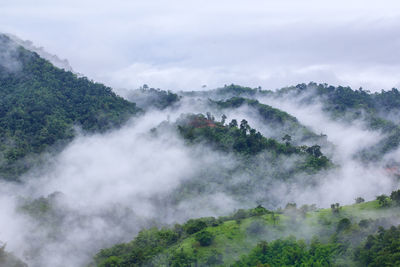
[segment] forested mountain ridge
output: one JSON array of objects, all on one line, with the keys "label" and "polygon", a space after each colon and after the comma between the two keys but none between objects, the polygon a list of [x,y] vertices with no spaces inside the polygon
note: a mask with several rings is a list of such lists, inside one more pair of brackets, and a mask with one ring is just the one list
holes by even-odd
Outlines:
[{"label": "forested mountain ridge", "polygon": [[299,144],[306,142],[315,144],[322,143],[326,143],[326,135],[321,134],[319,135],[315,133],[300,123],[297,118],[291,115],[286,112],[268,105],[260,103],[257,99],[249,99],[241,97],[233,97],[226,100],[215,101],[211,99],[209,101],[216,106],[222,110],[226,109],[230,109],[242,107],[247,105],[249,107],[255,109],[261,118],[263,122],[271,128],[275,129],[279,129],[279,131],[288,135],[289,135],[292,142]]},{"label": "forested mountain ridge", "polygon": [[108,87],[91,81],[84,77],[78,78],[75,74],[55,67],[48,61],[39,57],[36,53],[29,51],[15,43],[7,35],[0,35],[0,56],[3,60],[0,65],[0,177],[13,180],[29,168],[30,164],[28,159],[19,162],[30,153],[38,154],[55,144],[68,142],[75,135],[73,126],[81,127],[85,131],[92,132],[96,131],[103,132],[110,128],[121,126],[130,116],[137,114],[139,110],[134,103],[129,102],[118,96]]},{"label": "forested mountain ridge", "polygon": [[373,92],[360,88],[356,90],[349,87],[340,86],[336,86],[311,82],[307,84],[304,83],[275,90],[275,91],[256,88],[245,87],[233,84],[212,90],[208,91],[182,93],[183,95],[208,97],[214,100],[220,101],[220,105],[224,106],[221,102],[226,101],[226,105],[231,102],[230,98],[247,98],[255,100],[258,98],[266,98],[271,101],[290,100],[305,107],[314,104],[321,104],[322,111],[328,115],[331,119],[351,124],[357,121],[364,121],[367,130],[380,131],[386,136],[375,145],[360,152],[358,156],[367,163],[376,161],[392,151],[400,145],[400,126],[399,128],[400,93],[397,88],[393,88],[389,91]]},{"label": "forested mountain ridge", "polygon": [[360,153],[360,157],[365,161],[375,161],[382,158],[386,154],[392,151],[400,145],[400,129],[398,116],[400,107],[400,92],[395,87],[390,90],[372,93],[361,88],[354,90],[349,87],[340,86],[336,87],[325,84],[317,84],[312,82],[308,84],[300,84],[296,86],[280,89],[274,93],[274,97],[279,98],[294,97],[293,96],[300,98],[304,105],[307,105],[314,102],[322,102],[324,111],[334,119],[344,121],[351,123],[357,120],[364,121],[368,129],[373,130],[379,130],[386,135],[380,142],[373,146],[364,150]]}]

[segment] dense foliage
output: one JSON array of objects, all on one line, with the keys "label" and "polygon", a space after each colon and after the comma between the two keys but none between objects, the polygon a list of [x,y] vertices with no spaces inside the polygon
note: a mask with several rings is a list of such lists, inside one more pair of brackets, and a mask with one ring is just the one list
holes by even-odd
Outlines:
[{"label": "dense foliage", "polygon": [[247,255],[242,256],[233,266],[237,267],[252,266],[267,266],[271,267],[290,266],[312,266],[316,267],[331,266],[333,261],[332,259],[335,252],[335,246],[330,244],[322,244],[319,242],[314,240],[308,247],[304,241],[297,241],[293,238],[286,239],[279,239],[269,243],[264,241],[260,243]]},{"label": "dense foliage", "polygon": [[214,236],[212,233],[206,230],[200,232],[195,235],[195,240],[198,241],[201,246],[207,246],[211,245],[212,242],[215,237]]},{"label": "dense foliage", "polygon": [[96,256],[95,260],[98,265],[106,267],[111,266],[140,266],[159,253],[168,246],[175,243],[179,239],[179,234],[175,231],[167,229],[149,229],[151,230],[141,231],[138,235],[132,242],[115,246],[110,249],[103,250]]},{"label": "dense foliage", "polygon": [[318,145],[309,147],[305,146],[292,146],[288,140],[285,144],[280,143],[274,139],[264,137],[261,133],[250,127],[247,121],[243,119],[239,126],[235,119],[225,126],[224,121],[218,122],[208,113],[207,117],[201,114],[196,115],[190,114],[182,117],[177,123],[179,131],[185,139],[192,143],[206,142],[217,149],[227,152],[232,151],[241,155],[253,156],[263,151],[267,151],[275,155],[289,155],[296,154],[306,156],[307,160],[304,166],[305,169],[316,170],[330,166],[329,160],[322,154]]},{"label": "dense foliage", "polygon": [[[311,206],[302,206],[298,209],[296,203],[288,203],[285,209],[273,212],[267,210],[261,206],[248,210],[239,210],[229,216],[216,218],[211,217],[207,218],[193,219],[182,225],[177,224],[169,229],[151,229],[142,231],[131,243],[117,245],[101,251],[96,255],[94,265],[101,266],[112,266],[105,263],[119,263],[115,266],[272,266],[398,266],[399,258],[400,227],[390,227],[394,220],[387,208],[383,208],[378,205],[377,201],[360,203],[349,206],[333,205],[338,207],[337,211],[329,209],[321,210]],[[129,255],[146,255],[139,261],[133,256],[129,259]],[[304,231],[311,231],[314,235],[306,234],[297,240],[295,236],[302,236]],[[379,219],[366,218],[367,210],[370,215],[379,217]]]},{"label": "dense foliage", "polygon": [[384,228],[380,228],[377,234],[368,236],[366,242],[359,248],[357,250],[355,254],[355,259],[362,264],[362,266],[380,267],[391,266],[400,266],[400,226],[395,227],[393,226],[386,230]]},{"label": "dense foliage", "polygon": [[[135,239],[129,243],[116,245],[108,249],[104,249],[99,252],[94,259],[93,265],[98,266],[140,266],[144,265],[151,266],[158,266],[156,261],[157,255],[165,255],[164,261],[173,266],[187,266],[198,261],[193,255],[180,249],[174,250],[167,250],[186,238],[193,238],[195,242],[204,247],[209,247],[216,236],[205,228],[220,226],[225,222],[237,219],[239,215],[243,219],[272,213],[261,206],[252,209],[239,211],[229,216],[221,217],[217,219],[213,217],[208,217],[196,219],[191,219],[182,225],[176,224],[173,228],[169,229],[164,228],[159,230],[155,228],[141,231]],[[216,252],[207,260],[215,262],[221,262]]]},{"label": "dense foliage", "polygon": [[84,131],[103,131],[122,124],[133,114],[139,112],[135,105],[115,95],[109,87],[91,81],[84,77],[79,78],[74,74],[55,67],[49,62],[41,58],[35,53],[16,45],[6,35],[0,35],[0,48],[14,51],[12,60],[19,63],[16,69],[11,70],[0,66],[0,176],[9,179],[15,179],[17,175],[25,171],[29,166],[29,160],[19,161],[28,155],[34,153],[40,153],[57,143],[62,144],[72,139],[74,135],[73,125],[81,127]]}]

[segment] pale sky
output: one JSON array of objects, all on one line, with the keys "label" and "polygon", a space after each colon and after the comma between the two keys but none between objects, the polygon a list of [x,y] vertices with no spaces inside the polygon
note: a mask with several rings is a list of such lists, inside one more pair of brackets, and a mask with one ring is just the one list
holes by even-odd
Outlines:
[{"label": "pale sky", "polygon": [[42,46],[49,52],[69,61],[75,71],[116,88],[134,89],[145,83],[153,87],[175,90],[198,90],[203,85],[213,88],[233,83],[254,87],[261,86],[266,89],[273,89],[308,81],[347,85],[357,88],[361,86],[372,91],[400,86],[400,1],[342,1],[282,0],[278,1],[260,0],[183,0],[109,1],[99,0],[37,1],[0,0],[0,32],[15,34],[22,39],[30,40],[37,46]]}]

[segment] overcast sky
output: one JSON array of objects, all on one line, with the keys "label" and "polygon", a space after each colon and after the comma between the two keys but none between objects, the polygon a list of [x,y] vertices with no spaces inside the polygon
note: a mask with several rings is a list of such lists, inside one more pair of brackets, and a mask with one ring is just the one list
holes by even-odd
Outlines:
[{"label": "overcast sky", "polygon": [[31,40],[37,46],[42,46],[49,52],[69,61],[74,70],[84,74],[94,80],[103,82],[116,88],[136,88],[145,83],[153,87],[175,90],[198,90],[204,84],[211,88],[233,83],[255,87],[260,86],[268,90],[310,81],[347,85],[357,88],[361,86],[372,91],[400,86],[400,1],[337,0],[333,1],[291,0],[270,1],[266,0],[197,0],[145,0],[141,1],[71,0],[66,1],[42,0],[0,0],[0,31],[14,34],[23,39]]}]

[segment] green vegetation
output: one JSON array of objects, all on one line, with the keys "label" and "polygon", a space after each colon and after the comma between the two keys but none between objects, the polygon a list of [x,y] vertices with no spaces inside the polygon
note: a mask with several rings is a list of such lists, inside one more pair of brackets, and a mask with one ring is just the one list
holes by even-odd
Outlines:
[{"label": "green vegetation", "polygon": [[255,88],[245,87],[233,84],[229,85],[225,85],[224,87],[216,89],[217,93],[221,95],[231,94],[240,95],[246,94],[250,95],[254,95],[257,91],[257,90],[261,88]]},{"label": "green vegetation", "polygon": [[243,119],[239,126],[235,118],[227,125],[221,122],[217,122],[211,114],[207,114],[207,117],[201,114],[195,115],[190,113],[177,121],[179,131],[182,136],[191,143],[196,143],[205,142],[219,150],[227,152],[234,152],[240,155],[253,156],[265,150],[276,156],[283,155],[291,155],[295,154],[305,156],[307,161],[299,168],[305,170],[318,170],[322,168],[326,168],[330,166],[329,160],[322,154],[318,145],[309,147],[305,146],[296,147],[287,142],[284,144],[278,142],[274,139],[265,137],[259,132],[249,126],[247,121]]},{"label": "green vegetation", "polygon": [[178,95],[170,91],[166,91],[154,88],[150,88],[145,84],[139,89],[133,91],[128,94],[127,99],[135,103],[140,108],[146,110],[152,108],[161,109],[161,110],[174,105],[179,102],[180,98]]},{"label": "green vegetation", "polygon": [[[95,260],[98,266],[140,266],[147,262],[164,249],[164,248],[177,242],[179,235],[176,231],[167,229],[158,230],[154,228],[146,231],[141,231],[135,239],[131,243],[117,245],[110,249],[103,250],[96,256]],[[112,265],[117,264],[119,265]]]},{"label": "green vegetation", "polygon": [[400,266],[400,226],[396,227],[393,226],[389,229],[385,230],[384,228],[380,227],[378,233],[369,236],[364,244],[356,250],[355,255],[355,259],[359,262],[364,266],[377,266]]},{"label": "green vegetation", "polygon": [[265,241],[261,242],[247,255],[241,257],[240,260],[233,264],[234,267],[255,266],[268,266],[272,267],[289,266],[332,266],[332,259],[335,254],[335,246],[330,244],[322,244],[315,240],[308,246],[303,240],[297,241],[293,238],[289,238],[287,239],[279,239],[269,243]]},{"label": "green vegetation", "polygon": [[[182,225],[176,224],[173,228],[169,229],[164,228],[159,230],[155,228],[141,231],[135,239],[131,243],[117,245],[109,249],[103,249],[96,255],[93,265],[98,266],[112,266],[111,263],[118,263],[118,266],[140,266],[144,265],[157,266],[165,264],[173,266],[187,266],[197,261],[196,251],[203,249],[206,250],[204,257],[204,261],[209,264],[218,263],[222,263],[221,254],[214,249],[215,245],[229,241],[224,238],[220,239],[221,232],[217,229],[221,228],[229,232],[232,237],[236,236],[234,231],[238,228],[232,222],[240,216],[244,216],[244,218],[251,218],[272,213],[259,205],[257,208],[249,210],[241,210],[230,216],[217,218],[211,217],[196,219],[192,219]],[[190,245],[194,242],[195,246]],[[140,258],[136,256],[140,254]]]},{"label": "green vegetation", "polygon": [[279,90],[275,93],[276,97],[303,96],[303,103],[310,103],[316,100],[322,101],[324,111],[331,115],[334,119],[351,122],[355,120],[362,120],[366,122],[366,126],[372,130],[381,130],[386,136],[375,145],[361,152],[360,157],[366,161],[375,161],[381,158],[382,156],[400,146],[400,129],[398,115],[398,111],[400,108],[400,92],[395,88],[389,91],[384,91],[372,93],[362,89],[354,90],[349,87],[340,86],[336,87],[323,84],[310,83],[308,84],[300,84],[294,87],[290,87]]},{"label": "green vegetation", "polygon": [[[239,209],[227,216],[191,219],[184,223],[143,230],[132,241],[101,250],[93,259],[92,266],[348,266],[400,266],[400,226],[391,227],[399,219],[400,194],[399,190],[387,195],[378,195],[375,200],[367,202],[361,197],[356,197],[354,205],[344,206],[334,202],[329,209],[317,209],[315,205],[298,207],[295,203],[288,203],[285,208],[270,211],[260,205],[253,209]],[[235,85],[231,85],[206,92],[188,92],[181,95],[193,97],[211,97],[207,103],[219,111],[247,106],[257,112],[262,121],[282,135],[269,138],[250,126],[246,120],[226,122],[226,115],[219,122],[210,114],[184,114],[174,123],[164,122],[177,131],[189,146],[205,144],[225,160],[235,162],[226,166],[220,162],[201,168],[189,179],[183,181],[164,199],[160,198],[154,201],[165,201],[172,206],[190,198],[221,192],[238,202],[249,203],[249,195],[254,203],[266,203],[272,206],[277,182],[291,183],[297,177],[305,188],[317,184],[320,176],[314,175],[335,166],[322,152],[319,142],[326,140],[326,136],[315,134],[288,113],[251,99],[260,95],[274,97],[298,96],[305,105],[321,100],[325,111],[333,118],[350,123],[356,120],[365,120],[367,129],[380,131],[387,135],[377,145],[360,153],[361,158],[369,161],[378,159],[400,145],[400,120],[395,118],[400,108],[400,93],[397,89],[375,93],[338,86],[311,83],[281,89],[275,92]],[[162,109],[177,107],[182,96],[145,85],[128,96],[133,103],[118,97],[110,88],[55,67],[48,61],[14,43],[6,35],[0,35],[0,130],[0,178],[15,181],[19,176],[41,160],[41,154],[63,147],[75,137],[75,126],[87,133],[104,132],[121,125],[134,115],[151,108]],[[19,198],[17,211],[39,222],[37,227],[48,227],[50,239],[58,237],[66,211],[57,208],[58,193],[36,199]],[[27,265],[5,250],[4,244],[0,249],[0,265],[20,267]],[[155,136],[165,129],[160,126],[152,131]]]},{"label": "green vegetation", "polygon": [[234,97],[224,101],[216,101],[210,100],[211,103],[222,109],[233,108],[238,108],[242,106],[246,105],[256,110],[265,124],[269,125],[273,129],[279,129],[279,132],[286,133],[286,136],[290,138],[289,143],[294,136],[299,138],[298,142],[303,142],[307,141],[315,143],[321,143],[326,142],[326,135],[318,135],[314,133],[306,127],[299,123],[298,119],[283,111],[261,103],[257,100],[253,99],[248,99],[241,97]]},{"label": "green vegetation", "polygon": [[56,201],[63,194],[55,192],[51,194],[46,197],[40,197],[35,199],[25,198],[20,198],[18,202],[18,211],[23,213],[39,221],[43,222],[47,221],[48,222],[58,219],[60,219],[54,206]]},{"label": "green vegetation", "polygon": [[[118,262],[122,266],[304,266],[397,266],[400,237],[400,228],[390,227],[391,223],[400,217],[396,207],[380,207],[377,200],[339,207],[337,213],[329,209],[317,209],[311,206],[303,206],[299,208],[293,203],[289,203],[285,209],[273,212],[267,210],[261,206],[248,210],[239,210],[232,215],[218,218],[211,217],[207,218],[193,219],[182,225],[177,224],[169,229],[164,228],[160,230],[154,228],[142,231],[132,242],[125,244],[120,244],[108,249],[104,249],[97,254],[93,266],[113,266],[104,264],[111,261]],[[140,261],[127,261],[129,255],[148,255]],[[158,241],[150,242],[151,237]],[[389,227],[386,231],[381,227]]]},{"label": "green vegetation", "polygon": [[[282,182],[293,182],[299,175],[306,177],[303,183],[312,186],[319,178],[316,174],[321,171],[334,167],[328,158],[321,153],[319,145],[309,146],[294,146],[289,142],[281,143],[271,138],[267,138],[249,126],[246,120],[242,120],[239,125],[235,119],[228,123],[216,120],[209,112],[206,116],[199,114],[187,114],[182,116],[174,123],[165,122],[152,130],[155,137],[169,129],[178,131],[188,145],[193,145],[197,147],[203,146],[216,151],[222,161],[215,161],[212,168],[201,168],[188,179],[182,182],[170,195],[171,205],[178,205],[187,201],[200,194],[209,194],[223,192],[238,201],[249,201],[249,196],[253,196],[255,192],[265,192],[265,194],[257,194],[256,199],[250,198],[257,203],[274,203],[276,196],[268,193],[277,181]],[[244,177],[249,178],[238,181],[238,177]],[[291,165],[285,164],[290,159]],[[234,160],[236,164],[229,164]]]},{"label": "green vegetation", "polygon": [[[399,117],[400,103],[400,93],[398,89],[394,88],[389,91],[384,91],[372,93],[361,88],[354,90],[349,87],[327,85],[311,82],[308,84],[299,84],[295,86],[283,88],[277,91],[263,90],[260,88],[252,88],[239,86],[234,84],[213,90],[208,91],[183,93],[186,96],[195,96],[208,97],[212,99],[220,99],[216,103],[222,108],[233,107],[237,107],[245,103],[258,109],[261,116],[264,108],[252,100],[244,100],[243,97],[254,98],[258,96],[266,96],[274,98],[283,98],[294,97],[301,100],[301,103],[306,105],[315,102],[322,102],[323,111],[330,115],[334,119],[350,123],[356,120],[362,120],[366,122],[366,126],[371,130],[381,130],[386,136],[375,145],[361,152],[359,156],[363,161],[375,161],[396,148],[400,146],[400,121]],[[271,114],[271,110],[266,107],[266,114]],[[304,138],[312,138],[305,132]],[[274,118],[279,120],[279,115]]]},{"label": "green vegetation", "polygon": [[212,242],[215,237],[214,236],[212,233],[206,230],[203,230],[195,235],[195,240],[202,246],[207,246],[211,245]]},{"label": "green vegetation", "polygon": [[[26,156],[33,154],[38,154],[57,144],[61,146],[71,140],[75,135],[73,126],[79,126],[85,131],[92,132],[96,131],[103,132],[111,128],[120,126],[131,116],[139,111],[135,105],[115,95],[109,87],[90,81],[86,77],[79,78],[74,74],[55,67],[49,62],[39,57],[36,53],[26,50],[22,47],[16,46],[13,60],[19,63],[17,70],[11,71],[3,67],[0,70],[0,176],[6,179],[14,180],[22,173],[27,170],[36,158],[31,156],[31,162]],[[4,49],[15,45],[6,35],[0,35],[0,46]]]},{"label": "green vegetation", "polygon": [[180,93],[184,96],[195,97],[206,97],[214,99],[224,99],[241,96],[250,97],[255,96],[258,92],[262,92],[260,87],[258,88],[253,88],[241,86],[239,85],[232,84],[230,85],[224,85],[224,87],[211,90],[201,91],[196,91],[182,92]]}]

